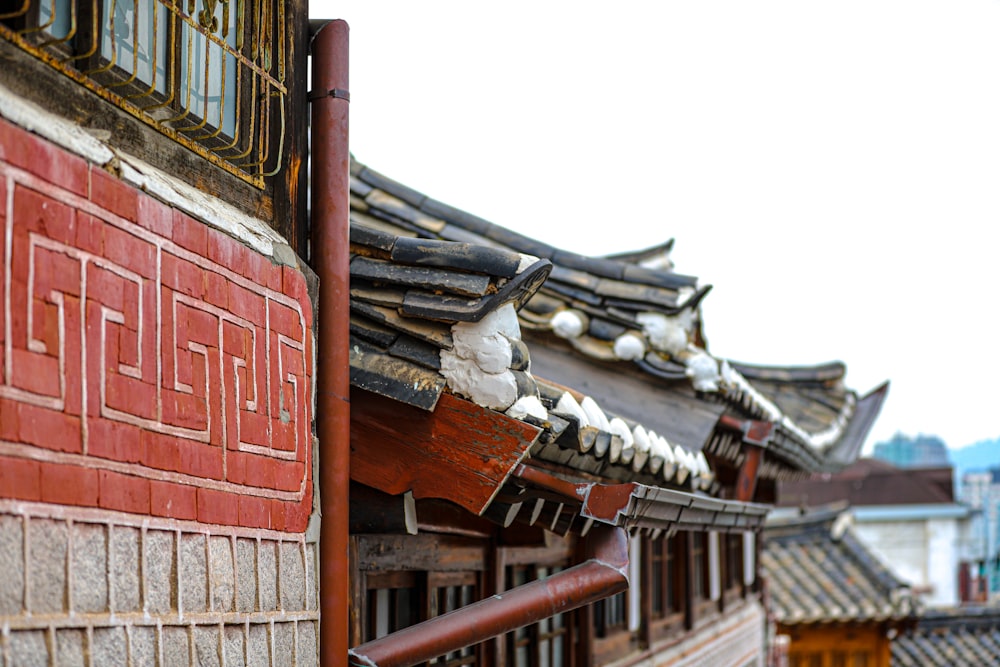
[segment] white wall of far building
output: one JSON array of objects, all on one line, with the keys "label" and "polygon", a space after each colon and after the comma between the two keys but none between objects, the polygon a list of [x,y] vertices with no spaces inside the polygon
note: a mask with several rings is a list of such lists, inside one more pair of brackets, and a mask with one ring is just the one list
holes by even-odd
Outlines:
[{"label": "white wall of far building", "polygon": [[961,561],[967,558],[967,516],[919,517],[893,518],[889,516],[879,517],[867,517],[855,515],[855,533],[898,577],[911,585],[927,606],[948,606],[959,604],[958,574]]}]

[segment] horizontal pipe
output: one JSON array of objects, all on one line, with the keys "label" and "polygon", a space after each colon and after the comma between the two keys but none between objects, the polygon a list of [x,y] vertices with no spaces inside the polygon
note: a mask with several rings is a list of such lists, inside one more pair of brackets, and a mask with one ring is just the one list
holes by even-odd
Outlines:
[{"label": "horizontal pipe", "polygon": [[589,534],[586,543],[588,559],[582,563],[546,578],[532,582],[358,646],[349,652],[350,664],[359,667],[408,667],[486,640],[611,596],[628,589],[628,537],[625,530],[605,525],[596,525]]}]

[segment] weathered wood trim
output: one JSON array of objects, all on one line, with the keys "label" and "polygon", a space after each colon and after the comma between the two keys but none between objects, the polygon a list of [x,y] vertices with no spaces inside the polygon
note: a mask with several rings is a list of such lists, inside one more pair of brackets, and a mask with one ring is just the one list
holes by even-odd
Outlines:
[{"label": "weathered wood trim", "polygon": [[414,536],[378,535],[355,536],[358,552],[358,570],[366,573],[408,571],[482,571],[486,568],[488,543],[484,541],[453,536],[421,534]]},{"label": "weathered wood trim", "polygon": [[735,490],[736,500],[744,502],[751,502],[756,491],[759,468],[764,448],[745,443],[743,447],[744,459],[739,468]]},{"label": "weathered wood trim", "polygon": [[394,495],[411,490],[415,499],[434,498],[449,500],[477,515],[485,510],[497,492],[540,435],[540,429],[448,394],[442,394],[434,412],[427,412],[360,390],[351,390],[351,476],[353,480]]}]

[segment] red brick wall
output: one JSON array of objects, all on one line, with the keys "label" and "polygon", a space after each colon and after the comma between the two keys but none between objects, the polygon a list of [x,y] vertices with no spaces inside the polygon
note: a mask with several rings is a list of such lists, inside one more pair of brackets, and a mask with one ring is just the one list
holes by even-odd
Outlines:
[{"label": "red brick wall", "polygon": [[280,265],[49,142],[0,119],[0,498],[60,503],[228,525],[295,531],[305,530],[312,499],[311,461],[313,370],[312,312],[302,272]]}]

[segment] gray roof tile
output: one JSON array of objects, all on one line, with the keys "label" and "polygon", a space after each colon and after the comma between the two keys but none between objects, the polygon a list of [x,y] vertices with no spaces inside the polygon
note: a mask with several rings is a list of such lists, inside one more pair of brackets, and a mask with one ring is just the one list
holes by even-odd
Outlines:
[{"label": "gray roof tile", "polygon": [[778,622],[788,625],[811,623],[850,622],[910,618],[916,611],[907,586],[893,575],[862,545],[847,527],[840,536],[833,536],[832,531],[837,512],[823,512],[818,515],[765,526],[763,551],[761,565],[768,580],[773,614]]},{"label": "gray roof tile", "polygon": [[1000,655],[1000,610],[994,607],[928,611],[919,620],[916,626],[898,634],[891,642],[891,667],[977,667],[996,664]]}]

